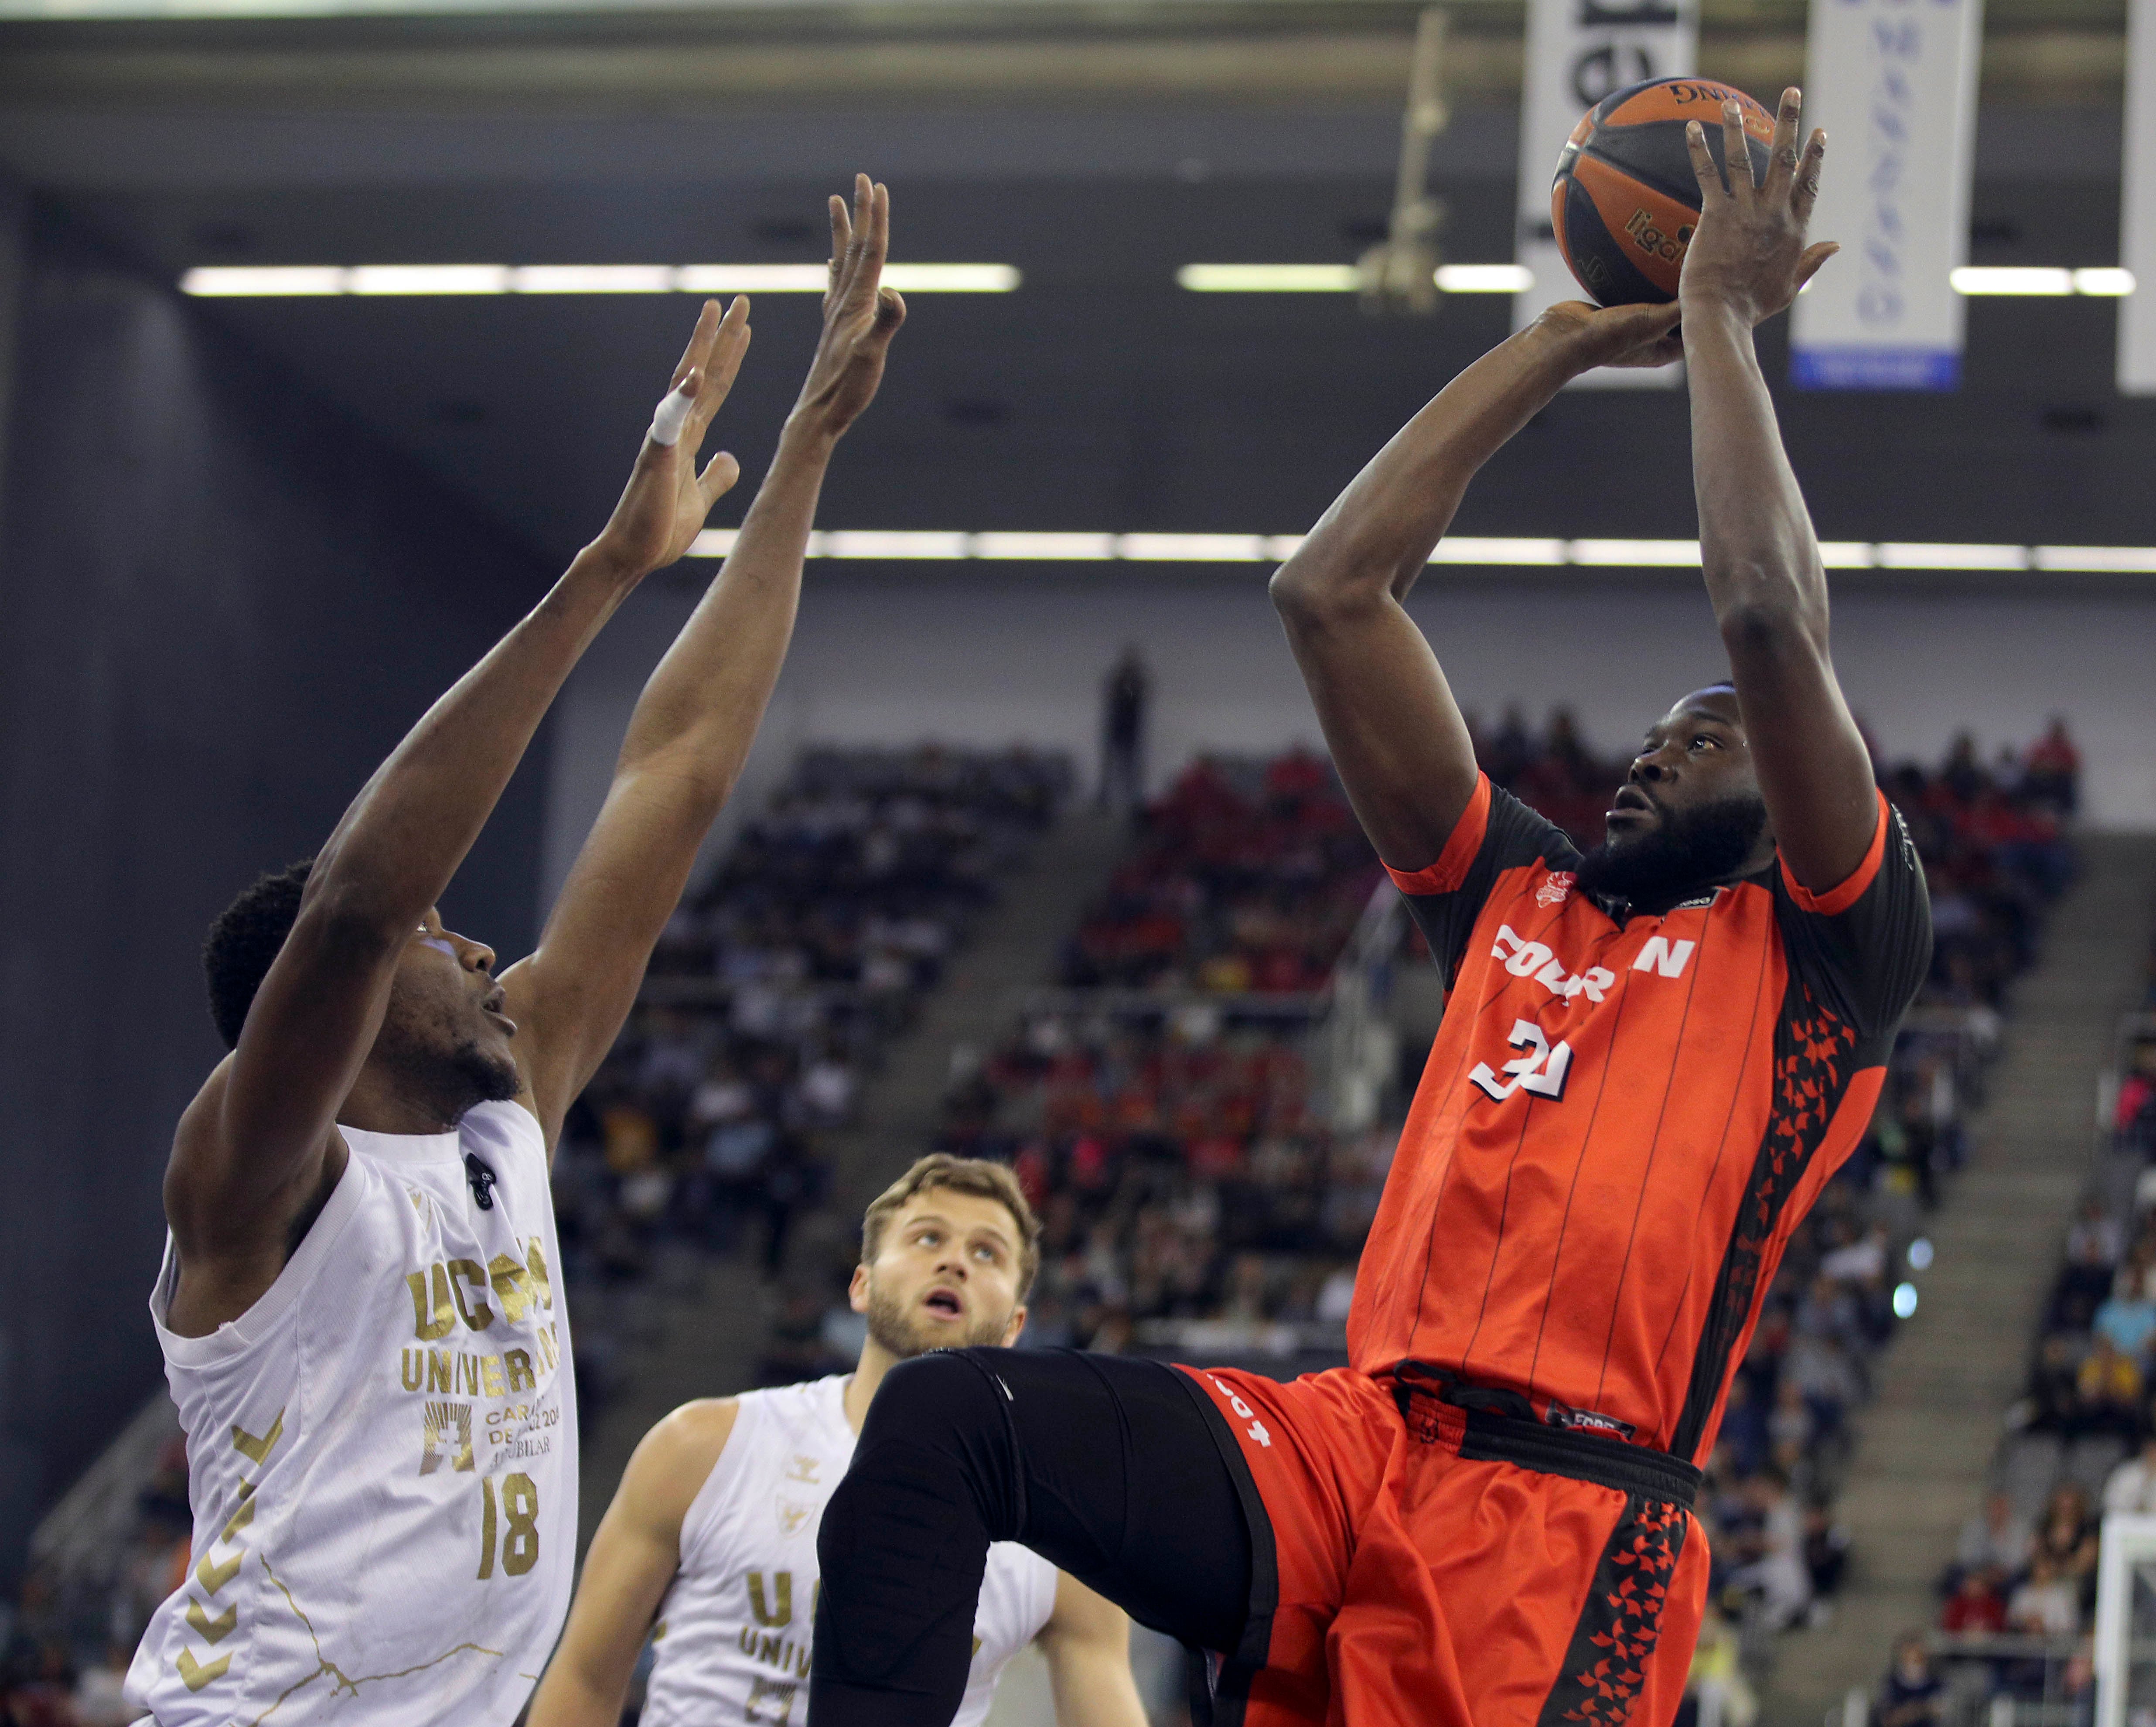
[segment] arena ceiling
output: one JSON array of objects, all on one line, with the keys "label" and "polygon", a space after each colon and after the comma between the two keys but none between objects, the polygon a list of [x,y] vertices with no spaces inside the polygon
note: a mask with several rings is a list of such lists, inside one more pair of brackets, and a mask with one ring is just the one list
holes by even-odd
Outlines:
[{"label": "arena ceiling", "polygon": [[[803,262],[821,257],[820,199],[862,166],[894,186],[898,258],[1014,265],[1018,293],[917,298],[884,398],[840,459],[823,515],[829,525],[901,528],[1296,532],[1427,393],[1507,327],[1504,298],[1450,299],[1432,320],[1367,318],[1348,296],[1192,296],[1174,285],[1190,261],[1347,261],[1381,234],[1389,202],[1412,7],[1393,3],[828,5],[579,14],[0,23],[0,166],[31,187],[54,244],[86,244],[167,280],[203,264]],[[413,455],[514,532],[561,556],[601,520],[693,309],[686,296],[218,301],[208,314],[352,419]],[[1791,397],[1789,433],[1826,536],[2156,544],[2145,459],[2156,409],[2112,391],[2112,305],[2077,299],[1973,304],[1967,383],[1951,410],[1933,397]],[[1977,262],[2095,265],[2115,262],[2123,7],[2113,0],[1993,0],[1989,10],[1973,256]],[[1568,395],[1485,478],[1464,532],[1677,536],[1691,532],[1681,394]],[[1510,257],[1521,8],[1507,0],[1460,0],[1447,67],[1455,117],[1433,154],[1449,257],[1477,262]],[[813,298],[759,298],[757,342],[724,433],[754,476],[814,342]],[[1789,0],[1708,0],[1701,64],[1765,94],[1799,74],[1803,10]]]}]

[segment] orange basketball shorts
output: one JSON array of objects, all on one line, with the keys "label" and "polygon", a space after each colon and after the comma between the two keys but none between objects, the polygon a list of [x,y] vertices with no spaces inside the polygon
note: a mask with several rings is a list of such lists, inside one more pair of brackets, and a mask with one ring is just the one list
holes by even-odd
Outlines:
[{"label": "orange basketball shorts", "polygon": [[1404,1373],[1399,1381],[1344,1368],[1281,1383],[1238,1370],[1185,1369],[1242,1491],[1255,1547],[1251,1614],[1241,1647],[1213,1658],[1211,1680],[1217,1727],[1666,1727],[1679,1705],[1703,1609],[1710,1555],[1691,1508],[1698,1473],[1680,1460],[1602,1437],[1451,1405]]}]

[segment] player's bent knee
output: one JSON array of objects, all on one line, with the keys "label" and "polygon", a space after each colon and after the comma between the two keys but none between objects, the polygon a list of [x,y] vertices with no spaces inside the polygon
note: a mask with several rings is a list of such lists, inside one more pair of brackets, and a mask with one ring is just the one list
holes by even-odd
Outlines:
[{"label": "player's bent knee", "polygon": [[849,1473],[829,1503],[819,1534],[827,1574],[841,1546],[850,1552],[864,1526],[882,1523],[904,1504],[919,1514],[957,1519],[961,1526],[978,1524],[994,1539],[1010,1539],[1019,1517],[1014,1440],[992,1368],[974,1357],[995,1351],[935,1352],[896,1365],[886,1375],[870,1406]]}]

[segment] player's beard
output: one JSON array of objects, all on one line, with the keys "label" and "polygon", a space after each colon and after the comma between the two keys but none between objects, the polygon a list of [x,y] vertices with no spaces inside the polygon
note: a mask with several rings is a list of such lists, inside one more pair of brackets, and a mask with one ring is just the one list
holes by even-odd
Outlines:
[{"label": "player's beard", "polygon": [[919,1324],[911,1319],[902,1302],[882,1288],[872,1275],[869,1282],[866,1317],[870,1337],[897,1360],[911,1359],[938,1347],[991,1347],[1001,1344],[1010,1320],[1009,1313],[998,1318],[984,1314],[972,1324],[963,1335],[954,1339],[931,1337]]},{"label": "player's beard", "polygon": [[1732,796],[1686,810],[1664,810],[1660,824],[1640,836],[1607,840],[1580,861],[1576,885],[1588,893],[1626,901],[1642,908],[1663,909],[1732,876],[1751,855],[1768,819],[1764,801],[1756,794]]},{"label": "player's beard", "polygon": [[429,1114],[454,1124],[480,1103],[515,1100],[521,1090],[521,1076],[513,1059],[486,1051],[474,1036],[438,1017],[424,1025],[393,996],[372,1054],[393,1074],[397,1091],[423,1104]]}]

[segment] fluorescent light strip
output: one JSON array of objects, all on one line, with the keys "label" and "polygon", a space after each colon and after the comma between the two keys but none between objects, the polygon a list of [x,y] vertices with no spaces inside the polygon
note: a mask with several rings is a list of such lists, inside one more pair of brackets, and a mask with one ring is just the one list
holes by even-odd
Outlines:
[{"label": "fluorescent light strip", "polygon": [[[1952,270],[1949,281],[1957,292],[1969,296],[2125,296],[2135,291],[2132,272],[2116,267],[2095,268],[1967,266]],[[1345,264],[1200,264],[1187,265],[1177,271],[1178,285],[1189,291],[1246,293],[1354,293],[1362,285],[1357,266]],[[1532,286],[1532,274],[1522,265],[1506,264],[1441,265],[1435,272],[1436,285],[1447,293],[1516,294]]]},{"label": "fluorescent light strip", "polygon": [[[757,265],[396,265],[275,266],[202,266],[186,270],[178,284],[182,292],[198,297],[283,297],[341,296],[457,296],[508,294],[822,293],[828,285],[828,269],[822,264]],[[882,282],[904,293],[997,293],[1014,291],[1022,282],[1021,271],[1004,264],[889,264],[883,271]]]},{"label": "fluorescent light strip", "polygon": [[[1354,293],[1361,285],[1358,267],[1351,264],[1231,264],[1201,263],[1183,265],[1176,274],[1177,285],[1188,291],[1250,293]],[[1440,265],[1435,272],[1435,285],[1445,293],[1515,294],[1532,286],[1532,275],[1527,268],[1512,263]]]},{"label": "fluorescent light strip", "polygon": [[[1304,536],[1204,533],[1130,533],[830,530],[810,534],[807,556],[818,558],[884,561],[992,561],[1275,563],[1295,553]],[[2156,547],[2073,547],[1964,543],[1826,542],[1820,544],[1821,562],[1830,569],[1964,572],[2118,573],[2156,574]],[[1481,537],[1459,536],[1440,542],[1431,563],[1483,568],[1523,566],[1639,569],[1697,568],[1698,542],[1675,539]],[[737,529],[707,529],[697,537],[688,556],[723,558],[736,547]]]},{"label": "fluorescent light strip", "polygon": [[1965,296],[2059,297],[2074,295],[2102,297],[2123,297],[2134,292],[2135,284],[2132,271],[2117,267],[2081,268],[2013,266],[1964,266],[1951,270],[1948,280],[1955,291]]}]

